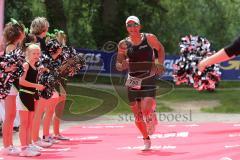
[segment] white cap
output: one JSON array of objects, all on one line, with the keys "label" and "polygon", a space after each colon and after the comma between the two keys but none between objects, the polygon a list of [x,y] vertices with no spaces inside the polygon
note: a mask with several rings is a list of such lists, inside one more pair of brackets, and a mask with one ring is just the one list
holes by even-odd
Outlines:
[{"label": "white cap", "polygon": [[128,22],[131,21],[136,22],[134,23],[140,24],[140,21],[138,17],[134,16],[129,16],[126,20],[126,26]]}]

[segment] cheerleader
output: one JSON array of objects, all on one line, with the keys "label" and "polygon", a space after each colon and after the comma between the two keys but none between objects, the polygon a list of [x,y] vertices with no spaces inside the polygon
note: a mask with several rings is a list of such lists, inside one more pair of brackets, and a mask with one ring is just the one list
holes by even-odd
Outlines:
[{"label": "cheerleader", "polygon": [[[46,53],[46,45],[45,41],[46,35],[48,31],[49,25],[49,23],[45,17],[36,17],[32,22],[30,28],[30,33],[36,36],[37,42],[40,43],[40,47],[41,49],[42,55],[45,55]],[[36,103],[34,119],[33,120],[33,125],[34,123],[32,130],[32,139],[35,145],[42,147],[49,147],[53,144],[52,143],[44,142],[40,137],[39,139],[39,135],[40,125],[43,112],[44,114],[45,107],[41,104],[41,100],[38,100]]]},{"label": "cheerleader", "polygon": [[[66,140],[68,139],[60,135],[59,130],[60,121],[58,117],[54,116],[53,125],[54,131],[56,134],[57,132],[56,137],[51,136],[49,132],[50,130],[50,125],[52,121],[55,109],[61,99],[63,99],[60,95],[60,90],[61,84],[57,83],[57,86],[55,86],[52,97],[48,99],[43,98],[42,96],[41,101],[43,104],[52,104],[48,106],[45,106],[46,108],[43,127],[43,140],[46,142],[54,143],[58,143],[59,142],[55,139]],[[56,39],[52,39],[47,42],[46,47],[49,56],[46,56],[44,61],[43,62],[44,67],[45,67],[51,70],[52,71],[56,68],[58,68],[62,63],[62,55],[61,57],[62,49],[61,45]],[[58,79],[57,81],[61,81],[60,82],[62,81]],[[62,94],[65,95],[66,93]]]},{"label": "cheerleader", "polygon": [[[51,97],[45,97],[41,94],[40,93],[40,98],[38,102],[38,104],[36,108],[36,112],[34,117],[33,138],[34,143],[39,146],[44,147],[48,147],[54,143],[59,143],[49,134],[50,124],[51,124],[55,108],[58,102],[59,93],[55,90],[53,90]],[[61,45],[60,47],[59,43],[53,43],[57,45],[52,46],[52,40],[50,40],[47,44],[46,46],[47,54],[44,54],[41,61],[42,65],[52,71],[61,64],[61,60],[59,58],[60,53],[61,55],[62,50]],[[41,141],[39,138],[39,133],[41,120],[44,113],[45,113],[43,121],[43,138]],[[58,41],[53,41],[56,42]]]},{"label": "cheerleader", "polygon": [[20,88],[19,93],[17,97],[17,101],[22,105],[17,105],[21,108],[18,108],[20,116],[20,127],[19,136],[22,147],[22,151],[19,156],[24,156],[28,157],[37,156],[41,153],[37,151],[32,149],[31,144],[31,131],[34,113],[35,100],[36,90],[40,90],[40,91],[44,89],[44,86],[40,84],[37,84],[37,79],[38,71],[36,65],[40,57],[41,53],[40,47],[38,45],[34,44],[30,44],[26,49],[25,55],[26,57],[26,61],[23,65],[24,69],[24,73],[22,77],[20,77],[20,82],[19,80]]},{"label": "cheerleader", "polygon": [[[60,96],[59,96],[57,108],[55,109],[55,113],[53,119],[53,120],[54,138],[58,140],[69,140],[69,138],[64,136],[61,134],[60,133],[60,117],[57,116],[56,111],[58,111],[58,113],[62,113],[63,110],[65,106],[66,98],[66,90],[65,92],[66,86],[66,80],[67,79],[63,78],[59,81],[62,82],[59,84],[58,91]],[[62,31],[58,31],[54,34],[56,34],[56,38],[59,43],[64,47],[66,47],[66,38],[67,40],[66,34]],[[62,88],[61,90],[59,89]]]},{"label": "cheerleader", "polygon": [[[9,155],[17,155],[19,154],[21,150],[13,145],[12,138],[13,129],[13,125],[16,114],[16,96],[18,92],[17,90],[18,82],[19,81],[15,81],[14,85],[11,88],[9,95],[6,97],[5,102],[5,116],[3,124],[2,133],[3,131],[3,142],[4,148],[3,153]],[[24,25],[20,23],[15,20],[12,20],[14,21],[7,23],[5,27],[3,33],[4,43],[6,44],[4,52],[4,56],[8,54],[17,48],[24,38],[25,36],[24,29]],[[14,71],[16,70],[16,66],[12,65],[13,66],[4,69],[5,72],[9,72]]]}]

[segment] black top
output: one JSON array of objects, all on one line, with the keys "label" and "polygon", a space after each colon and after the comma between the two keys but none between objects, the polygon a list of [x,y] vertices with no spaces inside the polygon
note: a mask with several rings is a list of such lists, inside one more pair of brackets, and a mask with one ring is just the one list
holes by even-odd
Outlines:
[{"label": "black top", "polygon": [[46,45],[45,38],[41,38],[37,36],[36,35],[37,41],[37,43],[40,43],[40,49],[41,47],[42,54],[49,54],[47,52]]},{"label": "black top", "polygon": [[148,43],[147,39],[146,34],[143,33],[143,38],[142,42],[138,45],[134,45],[129,41],[129,37],[125,39],[125,41],[127,45],[127,55],[129,59],[129,73],[131,76],[138,77],[144,77],[149,76],[154,62],[154,52],[150,45]]},{"label": "black top", "polygon": [[[32,83],[37,83],[37,80],[38,70],[33,69],[29,63],[29,68],[27,72],[25,80]],[[20,88],[26,90],[34,92],[36,92],[36,89],[35,88],[22,86],[20,84]]]}]

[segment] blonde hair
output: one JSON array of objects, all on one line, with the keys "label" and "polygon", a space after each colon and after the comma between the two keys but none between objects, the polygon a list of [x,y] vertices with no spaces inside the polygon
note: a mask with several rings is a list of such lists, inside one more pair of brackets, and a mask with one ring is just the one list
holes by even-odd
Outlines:
[{"label": "blonde hair", "polygon": [[35,35],[39,35],[44,32],[47,31],[48,27],[49,27],[49,23],[45,17],[36,17],[32,22],[30,28],[30,32]]},{"label": "blonde hair", "polygon": [[41,53],[41,49],[39,45],[33,43],[31,44],[26,48],[25,55],[26,60],[29,60],[29,57],[32,52],[31,51],[36,49],[39,50],[40,54]]},{"label": "blonde hair", "polygon": [[65,33],[61,32],[57,32],[56,34],[56,38],[60,44],[61,43],[62,45],[66,45],[66,43],[67,37]]}]

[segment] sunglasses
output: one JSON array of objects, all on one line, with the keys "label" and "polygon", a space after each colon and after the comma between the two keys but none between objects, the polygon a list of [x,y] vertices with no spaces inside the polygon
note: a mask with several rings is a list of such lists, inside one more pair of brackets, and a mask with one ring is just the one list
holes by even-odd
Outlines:
[{"label": "sunglasses", "polygon": [[130,23],[125,26],[130,27],[136,27],[140,25],[137,23]]}]

